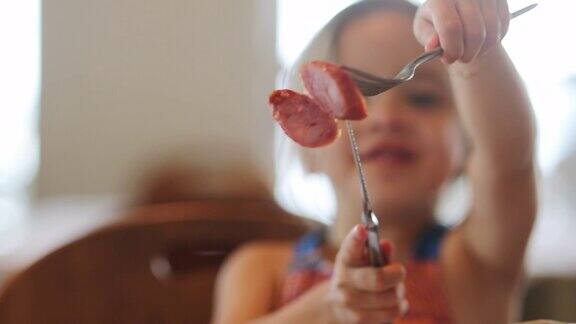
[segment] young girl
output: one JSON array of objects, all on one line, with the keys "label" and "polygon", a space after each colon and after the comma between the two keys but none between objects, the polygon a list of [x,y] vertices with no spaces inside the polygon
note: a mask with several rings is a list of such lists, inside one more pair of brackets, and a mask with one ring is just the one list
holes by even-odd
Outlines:
[{"label": "young girl", "polygon": [[[393,262],[381,268],[371,268],[365,254],[366,229],[358,224],[362,198],[354,163],[346,136],[342,136],[333,144],[320,149],[301,149],[301,157],[310,172],[322,172],[329,176],[337,196],[337,215],[332,225],[323,233],[314,233],[297,242],[264,242],[251,244],[234,253],[221,272],[217,289],[215,323],[447,323],[508,323],[516,315],[523,258],[535,215],[535,192],[533,155],[534,129],[531,108],[518,75],[500,43],[508,28],[509,11],[505,0],[430,0],[418,8],[402,0],[367,0],[353,5],[336,16],[318,35],[300,60],[325,59],[383,76],[393,76],[408,62],[426,50],[440,46],[446,51],[441,61],[433,61],[420,68],[413,80],[378,96],[367,98],[369,118],[354,123],[374,211],[380,220],[383,253],[390,254],[390,244],[394,245]],[[472,199],[466,220],[449,230],[434,222],[434,212],[441,188],[463,172],[471,185]]]}]

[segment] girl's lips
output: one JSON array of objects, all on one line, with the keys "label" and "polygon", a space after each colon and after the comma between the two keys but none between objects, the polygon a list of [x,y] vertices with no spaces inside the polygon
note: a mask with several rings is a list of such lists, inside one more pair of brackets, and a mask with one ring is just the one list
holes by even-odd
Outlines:
[{"label": "girl's lips", "polygon": [[416,160],[417,156],[415,151],[406,145],[397,144],[391,143],[384,143],[376,146],[361,155],[362,160],[365,162],[380,162],[387,163],[395,165],[406,165],[412,163]]}]

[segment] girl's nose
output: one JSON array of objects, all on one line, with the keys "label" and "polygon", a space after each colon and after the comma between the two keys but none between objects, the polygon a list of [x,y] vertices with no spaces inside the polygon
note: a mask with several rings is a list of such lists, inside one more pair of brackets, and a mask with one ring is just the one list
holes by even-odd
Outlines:
[{"label": "girl's nose", "polygon": [[367,99],[368,109],[368,116],[364,123],[363,127],[364,131],[371,132],[396,134],[406,132],[409,128],[409,120],[406,109],[402,105],[402,103],[395,99],[392,93],[385,93],[378,96]]}]

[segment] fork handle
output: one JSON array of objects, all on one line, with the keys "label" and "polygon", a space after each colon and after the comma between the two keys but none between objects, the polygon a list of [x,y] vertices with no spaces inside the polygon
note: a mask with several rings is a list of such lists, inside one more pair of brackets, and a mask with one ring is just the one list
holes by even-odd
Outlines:
[{"label": "fork handle", "polygon": [[444,51],[441,47],[439,47],[424,53],[412,62],[411,66],[418,66],[422,64],[426,63],[434,59],[443,55]]},{"label": "fork handle", "polygon": [[383,256],[380,249],[379,239],[378,228],[377,226],[367,226],[368,234],[368,238],[366,242],[368,253],[370,263],[372,267],[376,267],[378,268],[388,264],[390,260],[386,260]]}]

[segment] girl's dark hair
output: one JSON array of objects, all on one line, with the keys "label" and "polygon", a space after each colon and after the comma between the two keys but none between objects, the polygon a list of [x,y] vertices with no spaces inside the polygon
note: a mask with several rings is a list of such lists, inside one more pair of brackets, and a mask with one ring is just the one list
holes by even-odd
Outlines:
[{"label": "girl's dark hair", "polygon": [[333,35],[336,39],[341,33],[343,28],[350,22],[371,12],[382,10],[399,11],[405,12],[411,15],[415,14],[417,10],[417,6],[406,0],[362,0],[348,7],[335,16],[330,23],[334,23],[334,28]]}]

